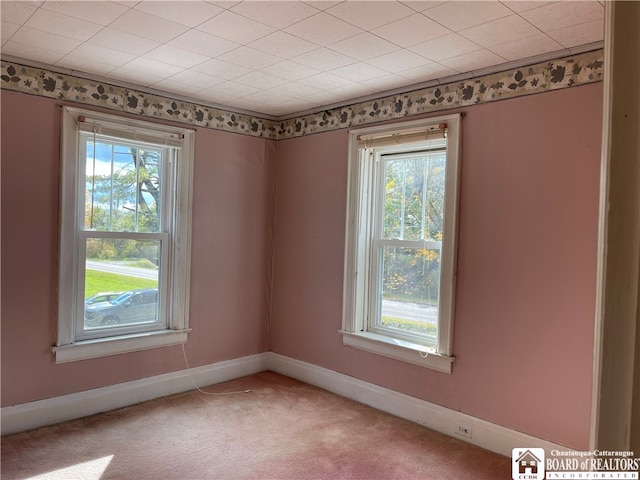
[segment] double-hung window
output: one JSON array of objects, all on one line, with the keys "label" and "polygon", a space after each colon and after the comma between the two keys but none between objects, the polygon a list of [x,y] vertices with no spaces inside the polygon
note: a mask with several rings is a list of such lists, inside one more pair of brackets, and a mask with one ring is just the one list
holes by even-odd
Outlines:
[{"label": "double-hung window", "polygon": [[350,133],[349,186],[346,237],[342,340],[347,345],[447,372],[451,372],[455,273],[457,208],[460,135],[460,115],[451,115],[438,118],[356,130]]},{"label": "double-hung window", "polygon": [[64,107],[62,115],[58,339],[54,352],[59,363],[186,342],[188,314],[191,195],[194,131],[78,109]]}]

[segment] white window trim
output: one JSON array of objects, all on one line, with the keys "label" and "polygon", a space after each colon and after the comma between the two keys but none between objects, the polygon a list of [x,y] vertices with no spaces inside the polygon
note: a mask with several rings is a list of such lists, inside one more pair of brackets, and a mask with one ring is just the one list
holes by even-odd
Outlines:
[{"label": "white window trim", "polygon": [[[456,278],[457,220],[459,189],[459,174],[461,137],[460,132],[461,114],[455,114],[439,117],[355,130],[350,131],[349,145],[348,182],[342,328],[343,344],[377,354],[451,374],[451,365],[455,359],[452,352],[455,282]],[[385,335],[366,331],[366,320],[368,305],[369,263],[368,252],[373,206],[363,204],[362,198],[371,199],[372,177],[370,170],[374,168],[371,161],[360,156],[358,137],[415,132],[420,129],[436,126],[445,122],[448,128],[446,180],[445,220],[441,261],[441,272],[440,319],[438,329],[438,347],[435,352],[421,345]]]},{"label": "white window trim", "polygon": [[[57,342],[53,349],[56,364],[185,343],[189,331],[188,320],[190,287],[192,200],[194,150],[193,145],[195,134],[193,130],[163,125],[86,110],[68,107],[62,107],[60,228],[58,323]],[[79,163],[78,139],[79,129],[77,119],[81,116],[115,125],[122,129],[140,132],[143,140],[145,135],[182,135],[183,139],[175,180],[174,215],[174,227],[176,234],[172,240],[169,257],[172,273],[168,289],[168,329],[134,333],[78,341],[75,337],[75,314],[79,257],[77,253],[82,225],[76,207],[79,197],[77,161]]]}]

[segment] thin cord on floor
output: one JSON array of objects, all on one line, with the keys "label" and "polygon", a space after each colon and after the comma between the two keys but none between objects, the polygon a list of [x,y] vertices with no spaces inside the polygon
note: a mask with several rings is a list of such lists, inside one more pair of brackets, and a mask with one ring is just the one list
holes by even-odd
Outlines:
[{"label": "thin cord on floor", "polygon": [[197,385],[193,376],[187,359],[185,347],[183,342],[181,345],[187,371],[192,383],[197,390],[203,394],[208,395],[230,395],[246,393],[250,393],[252,391],[249,389],[239,391],[227,392],[207,392],[203,390]]}]

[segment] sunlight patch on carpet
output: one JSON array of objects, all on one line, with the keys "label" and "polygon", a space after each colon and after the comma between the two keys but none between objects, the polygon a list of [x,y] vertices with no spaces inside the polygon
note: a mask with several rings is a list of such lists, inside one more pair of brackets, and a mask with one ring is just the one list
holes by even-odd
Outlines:
[{"label": "sunlight patch on carpet", "polygon": [[56,470],[31,477],[27,480],[99,480],[102,476],[113,458],[113,454],[98,459],[73,465],[68,467]]}]

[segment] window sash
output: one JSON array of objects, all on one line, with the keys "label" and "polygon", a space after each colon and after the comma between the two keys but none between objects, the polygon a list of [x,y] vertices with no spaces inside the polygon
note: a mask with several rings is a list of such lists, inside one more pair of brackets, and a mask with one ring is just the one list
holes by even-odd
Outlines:
[{"label": "window sash", "polygon": [[[451,374],[453,317],[455,288],[459,167],[461,114],[454,114],[426,120],[419,120],[350,131],[350,151],[348,167],[349,186],[347,206],[342,335],[346,345],[446,372]],[[403,244],[392,238],[382,239],[378,232],[382,198],[375,192],[380,190],[379,163],[374,162],[377,156],[393,154],[399,151],[412,151],[423,150],[430,140],[417,142],[409,135],[403,137],[413,141],[399,147],[394,137],[438,127],[446,122],[446,133],[430,141],[435,150],[438,141],[442,144],[442,138],[446,138],[445,191],[445,203],[443,209],[442,242],[437,242],[433,239],[423,239],[417,243]],[[369,322],[376,296],[372,293],[372,283],[378,280],[377,272],[372,280],[372,271],[380,261],[377,257],[385,246],[439,247],[441,263],[439,305],[439,316],[436,347],[432,352],[415,340],[372,331]],[[381,139],[379,146],[370,149],[364,140]]]},{"label": "window sash", "polygon": [[[188,331],[188,321],[191,232],[191,212],[194,152],[193,145],[195,134],[193,130],[169,126],[70,107],[62,107],[60,218],[60,246],[59,267],[58,326],[56,346],[52,349],[56,357],[56,363],[62,363],[186,342]],[[76,286],[84,285],[85,278],[77,273],[86,266],[86,238],[161,238],[163,268],[158,279],[165,294],[162,303],[164,326],[162,330],[136,332],[110,336],[99,336],[93,339],[77,335],[78,318],[84,321],[83,315],[78,317],[78,303],[85,303]],[[86,161],[84,149],[78,148],[81,135],[94,135],[93,127],[87,128],[88,118],[102,123],[117,132],[117,142],[124,138],[126,143],[170,150],[165,169],[168,180],[164,181],[164,201],[169,202],[163,207],[166,214],[161,232],[105,232],[84,230],[84,204]],[[146,137],[136,137],[135,132],[142,132]]]},{"label": "window sash", "polygon": [[[78,262],[76,276],[74,329],[76,340],[85,340],[154,331],[163,330],[171,328],[168,312],[170,307],[169,288],[168,289],[170,270],[169,258],[170,246],[170,237],[168,233],[105,232],[81,231],[78,234],[78,245],[77,256]],[[158,321],[153,323],[113,326],[106,328],[96,328],[89,330],[85,329],[84,321],[85,307],[84,300],[86,296],[85,290],[86,274],[86,244],[88,239],[114,239],[153,240],[158,241],[161,256],[158,274]]]},{"label": "window sash", "polygon": [[[366,162],[368,157],[373,165],[373,174],[369,180],[372,186],[370,203],[373,207],[370,214],[372,230],[368,237],[369,263],[368,296],[366,320],[362,323],[365,330],[416,343],[433,349],[437,348],[437,337],[429,334],[414,333],[395,328],[385,327],[382,322],[383,278],[383,260],[385,247],[392,247],[433,250],[442,251],[442,241],[427,240],[423,238],[419,240],[410,240],[399,238],[384,238],[386,191],[386,162],[402,159],[408,161],[423,158],[434,158],[445,154],[445,166],[446,164],[446,138],[442,130],[438,129],[432,133],[432,137],[418,138],[419,143],[415,143],[415,134],[399,135],[408,139],[406,144],[383,143],[380,148],[361,148],[367,154],[360,158]],[[440,301],[438,294],[438,313],[437,328],[439,329],[441,322],[439,305]],[[424,237],[424,225],[421,225],[421,237]],[[446,207],[446,191],[443,214]],[[426,184],[423,188],[426,193]],[[424,223],[423,217],[420,224]]]},{"label": "window sash", "polygon": [[[176,185],[175,180],[177,176],[177,164],[176,160],[180,149],[154,146],[154,149],[162,151],[162,161],[160,167],[160,186],[161,190],[160,199],[159,232],[168,231],[172,226],[172,218],[171,213],[174,209]],[[85,201],[85,194],[87,180],[86,171],[86,164],[78,158],[77,176],[78,182],[77,187],[78,217],[77,224],[80,229],[85,229],[85,216],[86,212]],[[106,138],[87,133],[81,131],[78,142],[78,153],[86,160],[87,155],[92,152],[87,151],[89,141],[98,142],[103,141],[110,144],[125,146],[140,147],[140,145],[125,139]],[[95,229],[91,231],[106,231]]]},{"label": "window sash", "polygon": [[[173,228],[172,215],[174,197],[170,193],[175,191],[174,184],[177,149],[158,144],[152,145],[125,138],[109,137],[96,133],[97,127],[93,132],[83,131],[81,127],[78,135],[77,184],[77,240],[76,251],[77,265],[75,275],[75,306],[74,325],[75,339],[79,341],[145,332],[149,332],[171,328],[168,321],[169,295],[169,278],[171,274],[171,267],[169,259],[170,245],[170,233]],[[84,324],[86,267],[86,245],[88,239],[115,239],[154,240],[158,241],[161,254],[158,281],[158,321],[144,324],[112,326],[108,328],[86,329]],[[88,147],[90,141],[103,143],[137,148],[150,147],[163,153],[160,168],[160,181],[159,232],[133,232],[113,230],[87,229],[85,224],[86,206],[85,197],[87,180],[86,159],[89,154]]]},{"label": "window sash", "polygon": [[[440,250],[441,242],[428,242],[395,240],[372,240],[371,247],[372,264],[369,285],[369,298],[368,313],[366,321],[366,330],[375,333],[381,334],[408,341],[434,349],[437,348],[437,336],[407,331],[401,329],[383,326],[382,321],[383,281],[383,265],[384,247],[389,246],[403,248],[428,248],[427,244],[437,248],[430,248],[435,249]],[[435,325],[440,329],[440,317]]]}]

